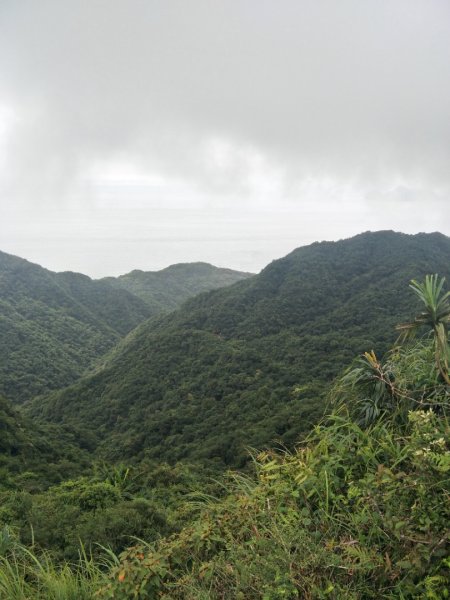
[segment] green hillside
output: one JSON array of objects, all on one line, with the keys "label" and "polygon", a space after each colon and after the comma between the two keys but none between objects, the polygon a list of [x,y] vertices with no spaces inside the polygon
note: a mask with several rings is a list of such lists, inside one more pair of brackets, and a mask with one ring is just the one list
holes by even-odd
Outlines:
[{"label": "green hillside", "polygon": [[[175,265],[160,272],[142,274],[138,272],[116,279],[93,280],[84,275],[71,272],[55,273],[17,257],[0,252],[0,392],[13,401],[22,402],[40,394],[67,386],[75,381],[126,334],[147,318],[177,306],[185,299],[202,291],[231,283],[248,275],[225,269],[218,269],[207,264]],[[123,280],[127,285],[117,284]]]},{"label": "green hillside", "polygon": [[[361,360],[329,391],[335,408],[292,452],[263,451],[255,457],[252,474],[230,473],[224,483],[226,494],[216,497],[199,492],[196,517],[179,532],[152,543],[136,540],[111,570],[107,582],[101,585],[99,598],[119,600],[159,598],[168,600],[221,599],[264,600],[299,599],[368,600],[373,599],[442,600],[450,596],[450,481],[448,475],[450,467],[449,389],[436,368],[433,343],[429,341],[395,351],[386,363],[366,364],[361,379]],[[369,400],[379,403],[381,411],[362,424],[355,409]],[[384,392],[380,395],[379,380],[372,377],[377,368],[391,373]],[[439,321],[446,329],[450,313],[450,303],[444,299]]]},{"label": "green hillside", "polygon": [[253,274],[222,268],[218,268],[207,263],[199,262],[197,263],[186,263],[176,264],[159,271],[151,272],[139,270],[135,270],[129,273],[115,278],[109,277],[102,280],[107,282],[115,287],[129,291],[146,302],[155,314],[177,309],[186,300],[200,293],[227,286],[251,276]]},{"label": "green hillside", "polygon": [[[89,463],[87,450],[89,446],[89,440],[67,427],[61,427],[51,424],[37,424],[16,411],[5,399],[0,396],[0,497],[5,490],[12,491],[17,490],[31,492],[36,492],[70,477],[82,473]],[[0,518],[5,516],[0,510]]]},{"label": "green hillside", "polygon": [[100,445],[99,451],[109,458],[144,455],[173,462],[179,460],[215,460],[220,465],[242,466],[248,458],[247,447],[261,447],[278,441],[291,446],[324,411],[320,393],[324,386],[361,352],[373,348],[382,353],[395,339],[394,325],[414,311],[417,302],[407,287],[408,281],[434,271],[449,277],[450,239],[440,234],[407,235],[392,232],[364,233],[344,241],[316,243],[296,250],[283,259],[273,262],[257,276],[224,289],[210,292],[188,301],[179,311],[140,326],[101,371],[65,390],[33,404],[32,414],[82,427],[96,435]]},{"label": "green hillside", "polygon": [[[256,600],[306,599],[363,600],[439,600],[450,597],[450,528],[449,478],[450,460],[448,329],[450,317],[450,292],[446,292],[441,279],[428,277],[412,286],[422,306],[406,327],[431,333],[420,340],[392,348],[381,361],[373,351],[357,357],[329,389],[330,411],[291,451],[269,449],[253,454],[252,468],[246,473],[232,472],[212,478],[204,468],[193,470],[183,463],[172,466],[147,460],[114,464],[97,463],[90,473],[41,490],[21,491],[16,488],[33,473],[19,473],[0,487],[0,598],[7,600],[91,600],[95,598],[114,600],[222,600],[229,598]],[[17,414],[0,402],[0,425],[5,433],[1,452],[9,458],[26,446],[23,422],[19,425]]]},{"label": "green hillside", "polygon": [[74,273],[54,273],[20,258],[0,252],[0,393],[12,400],[20,402],[51,389],[58,389],[75,381],[101,355],[110,349],[125,334],[149,316],[149,310],[145,303],[124,290],[117,290],[105,283],[93,281],[88,277]]}]

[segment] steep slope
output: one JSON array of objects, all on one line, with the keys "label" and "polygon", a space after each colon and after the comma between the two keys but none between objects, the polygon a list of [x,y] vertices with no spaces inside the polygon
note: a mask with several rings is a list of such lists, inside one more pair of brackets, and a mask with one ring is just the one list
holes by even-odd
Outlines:
[{"label": "steep slope", "polygon": [[37,394],[62,387],[75,381],[94,360],[108,350],[125,334],[149,316],[150,312],[145,303],[128,292],[116,289],[106,283],[93,281],[88,277],[74,273],[54,273],[20,258],[0,252],[0,393],[15,401],[23,401]]},{"label": "steep slope", "polygon": [[55,273],[17,257],[0,252],[0,392],[13,401],[21,402],[49,390],[59,389],[72,383],[101,356],[111,349],[122,337],[147,318],[179,306],[181,302],[197,293],[233,283],[250,275],[201,263],[175,265],[159,272],[149,273],[135,271],[123,277],[93,280],[84,275],[71,272]]},{"label": "steep slope", "polygon": [[154,313],[166,312],[180,307],[182,303],[191,297],[200,293],[227,286],[247,278],[253,274],[216,267],[207,263],[186,263],[176,264],[160,271],[150,272],[136,270],[116,278],[109,277],[102,280],[118,288],[127,290],[146,302]]},{"label": "steep slope", "polygon": [[40,490],[71,476],[80,474],[89,464],[88,455],[89,440],[83,440],[80,446],[79,432],[75,433],[68,428],[49,424],[36,424],[17,412],[5,399],[0,396],[0,493],[5,489],[18,489],[30,491]]},{"label": "steep slope", "polygon": [[[448,562],[450,547],[450,480],[447,473],[450,456],[450,431],[445,413],[448,397],[445,387],[437,383],[432,349],[419,344],[391,357],[389,369],[398,384],[380,401],[391,410],[377,415],[369,428],[359,426],[347,407],[367,404],[367,385],[352,385],[347,379],[331,392],[335,408],[326,421],[292,452],[263,451],[256,457],[254,473],[221,479],[227,494],[198,503],[194,520],[174,535],[161,538],[154,545],[138,540],[124,553],[109,575],[109,582],[98,595],[104,599],[130,599],[140,590],[140,599],[169,597],[174,600],[197,598],[216,600],[227,598],[251,600],[273,599],[344,600],[444,599],[449,597],[450,573]],[[435,410],[424,410],[423,400],[424,388]]]},{"label": "steep slope", "polygon": [[409,280],[433,272],[450,276],[450,239],[440,234],[421,234],[413,236],[391,232],[364,233],[344,241],[318,243],[296,250],[283,259],[273,262],[257,276],[224,289],[207,293],[189,301],[177,312],[140,326],[100,372],[32,406],[32,412],[53,420],[75,424],[92,430],[98,436],[101,451],[112,457],[141,453],[171,461],[182,459],[213,459],[229,465],[241,465],[247,455],[244,445],[258,447],[276,440],[290,444],[317,419],[323,408],[319,395],[320,389],[359,353],[373,348],[382,353],[395,338],[394,325],[410,316],[416,305],[415,297],[406,291]]}]

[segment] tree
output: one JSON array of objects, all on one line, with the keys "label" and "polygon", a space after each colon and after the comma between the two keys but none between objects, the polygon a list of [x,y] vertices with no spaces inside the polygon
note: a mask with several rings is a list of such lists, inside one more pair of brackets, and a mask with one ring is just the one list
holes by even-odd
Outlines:
[{"label": "tree", "polygon": [[450,290],[444,293],[443,288],[445,281],[445,277],[439,278],[437,274],[432,275],[427,275],[423,283],[412,280],[410,286],[424,305],[425,309],[417,315],[412,322],[398,325],[396,329],[400,331],[400,343],[415,336],[418,330],[427,327],[433,336],[434,344],[436,366],[439,372],[446,383],[450,386],[449,367],[450,354],[448,340],[448,328],[450,321]]}]

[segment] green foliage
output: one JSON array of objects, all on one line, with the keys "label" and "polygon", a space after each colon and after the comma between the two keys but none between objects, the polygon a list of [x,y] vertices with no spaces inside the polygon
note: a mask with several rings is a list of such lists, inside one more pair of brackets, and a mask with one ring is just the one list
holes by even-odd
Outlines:
[{"label": "green foliage", "polygon": [[[220,444],[222,456],[240,447],[229,443],[238,422],[242,427],[240,435],[266,436],[270,426],[282,426],[288,414],[322,387],[314,381],[290,383],[286,412],[281,411],[262,369],[256,369],[252,380],[245,369],[255,359],[242,339],[230,337],[224,351],[221,337],[196,328],[174,335],[179,325],[167,333],[164,319],[155,325],[143,348],[140,330],[129,338],[129,347],[146,351],[115,354],[108,375],[116,368],[122,376],[136,367],[156,363],[160,379],[146,377],[147,392],[154,394],[165,387],[173,394],[161,395],[160,404],[148,406],[147,422],[133,400],[134,382],[125,378],[114,392],[128,399],[128,412],[120,423],[120,403],[100,404],[105,429],[119,425],[110,439],[105,436],[101,452],[111,456],[113,443],[121,462],[98,461],[89,472],[73,474],[48,488],[46,470],[39,473],[36,487],[23,492],[17,482],[27,480],[21,463],[13,463],[35,446],[27,418],[20,422],[18,414],[6,403],[2,404],[3,453],[8,478],[0,493],[0,598],[23,600],[73,598],[169,600],[219,599],[268,600],[303,598],[307,600],[440,599],[450,596],[450,426],[447,416],[450,391],[435,360],[434,340],[426,338],[413,346],[397,346],[380,361],[373,351],[360,356],[329,392],[333,412],[293,449],[253,451],[253,472],[228,473],[224,480],[207,482],[204,456],[201,468],[152,462],[154,452],[179,454],[192,455],[200,431],[207,444]],[[200,392],[212,384],[193,368],[196,359],[215,374],[227,401],[221,413],[218,403],[205,403]],[[154,437],[166,422],[168,405],[179,430],[163,429],[159,446],[143,443],[141,437],[151,418],[155,419]],[[249,391],[264,393],[272,421],[254,409]],[[234,414],[229,401],[234,390],[229,380],[218,377],[223,368],[235,377],[238,365],[240,376],[232,381],[241,391]],[[179,415],[175,389],[190,377],[190,385],[182,388],[192,412]],[[106,393],[101,372],[93,380],[100,395]],[[135,455],[133,462],[124,462],[123,444]],[[170,353],[177,357],[179,372],[170,369]],[[130,423],[134,426],[142,418],[143,428],[130,436]],[[191,427],[200,413],[204,423],[196,431]],[[220,429],[213,413],[218,412],[223,422]],[[284,374],[279,364],[271,373]],[[272,355],[266,364],[269,370],[275,359]],[[55,404],[63,415],[67,406]],[[59,431],[55,426],[39,433]]]},{"label": "green foliage", "polygon": [[86,276],[71,272],[55,273],[16,257],[0,252],[0,392],[12,401],[23,402],[37,395],[69,385],[94,366],[99,358],[109,351],[129,332],[143,321],[154,315],[179,306],[182,301],[200,292],[232,283],[249,275],[203,264],[177,265],[156,273],[134,272],[122,278],[111,278],[95,281]]},{"label": "green foliage", "polygon": [[105,578],[104,567],[110,567],[112,563],[110,556],[103,560],[103,565],[97,563],[81,549],[76,563],[70,563],[55,564],[50,555],[25,546],[13,539],[6,552],[0,555],[0,600],[93,600],[93,590],[101,585]]},{"label": "green foliage", "polygon": [[248,278],[251,274],[223,268],[218,268],[206,263],[184,263],[172,265],[160,271],[152,272],[136,270],[116,278],[110,277],[103,280],[117,288],[126,290],[144,301],[152,310],[152,314],[164,313],[179,308],[183,302],[200,293],[227,286]]},{"label": "green foliage", "polygon": [[315,244],[296,250],[286,257],[272,263],[258,275],[227,288],[213,291],[190,300],[178,311],[141,325],[95,375],[82,380],[70,388],[33,403],[32,415],[69,424],[97,436],[99,453],[104,459],[120,461],[133,456],[146,456],[167,461],[212,461],[220,466],[243,467],[248,460],[248,448],[280,444],[291,448],[324,413],[326,386],[359,354],[368,348],[378,347],[381,357],[395,339],[395,325],[415,308],[415,300],[404,291],[411,278],[439,269],[445,275],[449,267],[450,240],[439,234],[410,236],[388,232],[366,233],[340,242]]},{"label": "green foliage", "polygon": [[[448,414],[450,396],[448,362],[450,351],[448,336],[448,323],[450,319],[450,292],[444,293],[443,288],[446,279],[427,275],[423,284],[413,280],[411,286],[423,303],[426,309],[418,315],[413,322],[396,326],[401,333],[399,341],[403,342],[413,338],[418,329],[428,327],[433,335],[431,340],[427,337],[413,348],[405,349],[397,345],[389,354],[384,363],[378,360],[374,352],[366,352],[355,360],[344,376],[335,385],[331,393],[334,400],[342,399],[354,411],[359,412],[359,421],[367,425],[385,413],[404,422],[408,411],[418,407],[432,407],[437,411]],[[349,403],[349,394],[357,387],[353,402]]]},{"label": "green foliage", "polygon": [[341,378],[336,381],[329,394],[332,402],[345,404],[359,424],[367,426],[379,418],[394,418],[399,425],[407,421],[409,411],[421,408],[426,410],[432,408],[438,413],[449,414],[450,404],[450,389],[441,379],[434,360],[434,348],[431,340],[417,343],[414,347],[396,347],[388,353],[384,362],[378,360],[373,351],[358,357]]},{"label": "green foliage", "polygon": [[376,358],[375,352],[366,352],[355,360],[353,365],[335,385],[330,395],[335,402],[340,396],[348,404],[348,392],[357,387],[357,393],[353,405],[359,412],[359,422],[365,425],[372,423],[384,412],[393,412],[396,408],[399,395],[395,386],[395,377],[390,363],[383,364]]},{"label": "green foliage", "polygon": [[[84,438],[78,436],[70,427],[61,427],[54,425],[34,423],[29,419],[19,413],[4,399],[0,397],[0,471],[1,475],[0,484],[0,496],[5,489],[14,491],[19,489],[31,492],[40,491],[70,476],[76,476],[86,470],[90,462],[86,450],[80,446]],[[0,516],[3,509],[0,505]]]},{"label": "green foliage", "polygon": [[103,354],[109,350],[129,331],[150,315],[150,311],[143,301],[124,290],[118,290],[103,282],[93,281],[86,276],[73,273],[54,273],[19,258],[0,252],[0,392],[12,401],[21,402],[46,391],[63,387],[72,383]]},{"label": "green foliage", "polygon": [[[367,428],[360,428],[341,404],[336,412],[314,430],[294,452],[261,452],[255,462],[256,476],[232,475],[227,485],[228,495],[220,499],[200,497],[198,518],[179,533],[153,544],[138,543],[123,553],[119,563],[111,570],[109,583],[100,590],[99,597],[120,600],[135,598],[205,599],[234,598],[256,599],[301,598],[312,599],[446,598],[450,590],[449,550],[450,524],[450,427],[446,417],[431,410],[415,407],[400,427],[395,415],[385,415]],[[412,373],[402,355],[397,371],[406,379]]]},{"label": "green foliage", "polygon": [[64,481],[47,489],[31,493],[16,489],[5,490],[0,496],[0,528],[4,525],[14,529],[22,542],[50,551],[57,560],[77,560],[80,542],[95,556],[101,554],[99,544],[117,553],[128,546],[133,536],[153,540],[177,530],[190,518],[192,511],[185,498],[200,486],[211,491],[217,486],[207,479],[208,472],[184,465],[171,466],[144,461],[135,467],[120,465],[99,465],[88,475]]},{"label": "green foliage", "polygon": [[412,322],[397,326],[401,333],[401,339],[407,339],[413,336],[418,329],[426,327],[430,330],[433,335],[433,341],[435,349],[435,356],[436,366],[441,376],[446,383],[450,385],[449,363],[450,357],[450,352],[448,342],[448,326],[450,322],[450,291],[444,293],[443,288],[445,282],[445,278],[439,279],[437,275],[426,275],[424,283],[419,283],[415,280],[412,281],[410,286],[422,302],[425,308]]},{"label": "green foliage", "polygon": [[[154,544],[140,543],[125,551],[110,574],[110,582],[99,590],[99,597],[123,600],[134,598],[209,598],[275,599],[279,598],[338,599],[402,598],[407,599],[444,598],[450,596],[450,425],[446,417],[449,390],[439,379],[431,343],[421,343],[414,347],[393,349],[385,365],[378,361],[374,352],[366,353],[337,383],[331,392],[337,406],[334,413],[292,452],[261,452],[255,462],[256,478],[236,474],[228,484],[228,496],[216,500],[202,495],[198,519],[178,534]],[[359,415],[369,397],[378,410],[363,420],[364,429],[351,416]]]}]

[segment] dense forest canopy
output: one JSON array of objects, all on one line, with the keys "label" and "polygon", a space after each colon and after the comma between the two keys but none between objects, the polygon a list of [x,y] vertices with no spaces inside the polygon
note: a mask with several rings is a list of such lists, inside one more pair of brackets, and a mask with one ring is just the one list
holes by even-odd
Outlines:
[{"label": "dense forest canopy", "polygon": [[0,399],[2,477],[0,484],[0,599],[11,600],[91,600],[95,598],[121,600],[218,600],[226,598],[257,600],[305,599],[366,600],[374,599],[439,600],[450,594],[450,492],[449,359],[450,293],[444,290],[445,279],[428,274],[422,282],[414,280],[411,287],[419,302],[419,308],[398,326],[401,333],[416,331],[420,337],[402,336],[382,359],[373,349],[355,357],[349,367],[328,385],[329,412],[291,449],[252,451],[252,469],[245,473],[229,472],[224,476],[208,473],[207,463],[170,465],[141,455],[128,463],[96,460],[90,464],[74,429],[66,426],[36,424]]},{"label": "dense forest canopy", "polygon": [[102,279],[115,287],[129,291],[146,302],[154,314],[166,312],[176,309],[187,299],[200,293],[223,287],[248,278],[251,274],[213,266],[207,263],[179,263],[157,272],[137,270],[115,278],[111,277]]},{"label": "dense forest canopy", "polygon": [[132,333],[99,371],[67,389],[31,403],[30,412],[51,421],[60,422],[89,431],[97,438],[99,455],[109,459],[137,456],[145,456],[174,463],[179,460],[210,461],[222,466],[243,466],[248,460],[248,448],[281,443],[290,446],[320,418],[325,406],[324,393],[329,382],[358,354],[375,347],[382,355],[396,338],[395,325],[416,309],[418,299],[406,290],[409,280],[433,271],[449,276],[450,239],[440,234],[407,235],[388,231],[362,234],[344,241],[316,243],[296,250],[284,258],[273,262],[258,275],[229,287],[203,294],[190,300],[174,313],[144,323]]},{"label": "dense forest canopy", "polygon": [[[47,391],[64,387],[75,381],[103,355],[114,347],[121,338],[143,321],[160,312],[167,312],[168,307],[175,307],[191,295],[242,279],[246,274],[207,265],[200,266],[176,265],[161,272],[151,273],[151,278],[157,282],[155,293],[159,302],[150,303],[127,290],[126,286],[114,285],[114,279],[97,281],[81,274],[70,272],[54,273],[20,258],[0,252],[0,392],[13,401],[22,402]],[[200,276],[195,277],[199,269]]]}]

